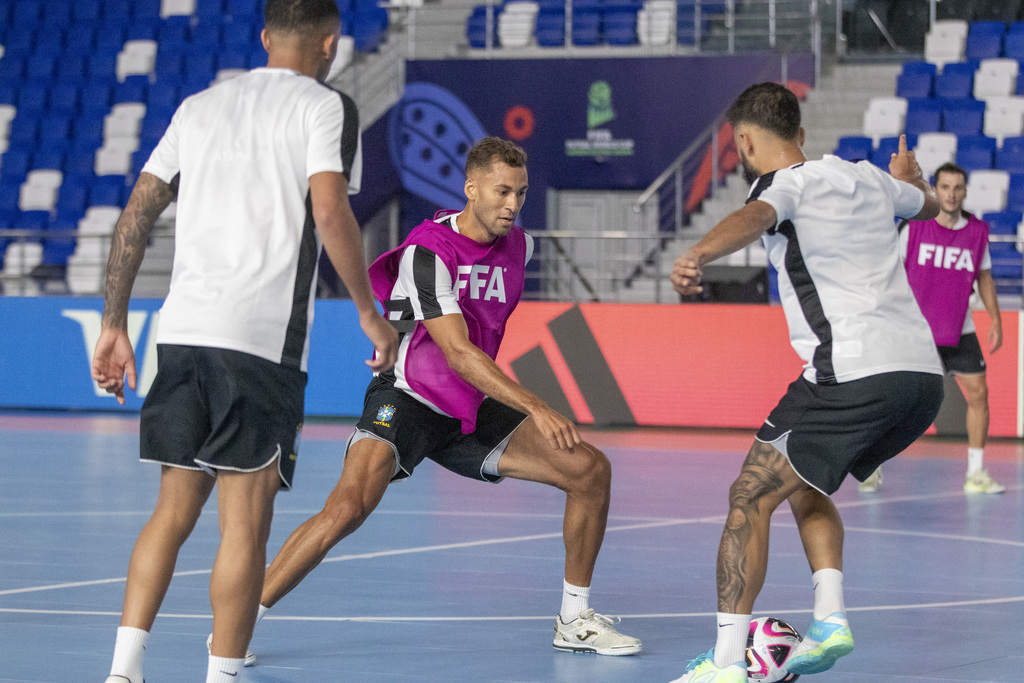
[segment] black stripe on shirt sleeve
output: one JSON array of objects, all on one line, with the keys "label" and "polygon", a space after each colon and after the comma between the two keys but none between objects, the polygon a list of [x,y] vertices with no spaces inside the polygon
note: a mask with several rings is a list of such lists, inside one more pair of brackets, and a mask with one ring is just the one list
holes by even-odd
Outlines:
[{"label": "black stripe on shirt sleeve", "polygon": [[357,107],[353,99],[344,93],[338,92],[343,106],[343,124],[341,139],[341,153],[343,173],[347,179],[351,179],[351,172],[359,142],[359,116]]},{"label": "black stripe on shirt sleeve", "polygon": [[436,294],[436,272],[438,256],[428,248],[415,244],[413,260],[413,276],[424,320],[440,317],[443,313]]}]

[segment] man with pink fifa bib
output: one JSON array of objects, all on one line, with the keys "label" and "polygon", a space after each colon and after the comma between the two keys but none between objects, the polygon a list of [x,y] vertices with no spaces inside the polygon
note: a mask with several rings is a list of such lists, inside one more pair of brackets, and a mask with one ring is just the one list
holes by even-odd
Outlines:
[{"label": "man with pink fifa bib", "polygon": [[[988,343],[990,353],[997,351],[1002,343],[1001,321],[988,248],[989,224],[962,209],[966,194],[967,172],[954,164],[946,162],[934,172],[934,186],[940,205],[940,214],[930,221],[907,221],[901,228],[901,251],[912,291],[931,329],[946,372],[955,374],[967,400],[968,468],[964,488],[967,493],[1002,493],[1006,488],[992,479],[983,465],[983,454],[988,432],[989,414],[985,362],[975,329],[970,304],[976,282],[979,296],[991,320]],[[875,492],[883,480],[880,468],[859,486],[861,491]]]},{"label": "man with pink fifa bib", "polygon": [[553,646],[562,651],[631,656],[641,650],[641,642],[614,629],[617,618],[597,614],[589,605],[590,583],[608,517],[611,469],[606,455],[582,440],[574,424],[505,374],[494,361],[508,320],[520,298],[534,240],[514,223],[527,194],[526,153],[514,143],[491,137],[478,142],[466,155],[466,207],[461,211],[441,211],[414,229],[400,247],[381,256],[369,268],[375,297],[382,302],[399,334],[399,353],[394,369],[375,374],[367,389],[363,414],[347,444],[342,476],[320,512],[293,531],[267,571],[257,621],[324,559],[331,548],[359,527],[379,503],[390,482],[409,477],[420,462],[427,458],[464,477],[495,483],[507,477],[549,484],[566,492],[563,533],[566,556],[561,609],[555,621]]}]

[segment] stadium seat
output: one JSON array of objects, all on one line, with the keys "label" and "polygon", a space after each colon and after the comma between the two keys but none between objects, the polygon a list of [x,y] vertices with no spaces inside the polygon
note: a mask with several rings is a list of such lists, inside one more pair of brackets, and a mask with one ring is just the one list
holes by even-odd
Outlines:
[{"label": "stadium seat", "polygon": [[1024,172],[1019,172],[1015,173],[1011,172],[1010,177],[1010,181],[1008,189],[1006,210],[1010,211],[1024,212]]},{"label": "stadium seat", "polygon": [[985,108],[985,102],[971,99],[944,101],[942,108],[942,131],[952,132],[958,135],[979,135],[982,130]]},{"label": "stadium seat", "polygon": [[981,62],[975,77],[973,93],[976,99],[984,99],[995,96],[1007,96],[1015,94],[1019,65],[1016,59],[986,59]]},{"label": "stadium seat", "polygon": [[963,59],[968,27],[967,22],[962,20],[940,20],[934,22],[925,37],[925,61],[935,64],[941,69],[945,64],[959,62]]},{"label": "stadium seat", "polygon": [[839,138],[837,146],[833,153],[834,155],[846,160],[851,161],[865,159],[869,159],[872,151],[872,139],[868,137],[858,136],[847,136]]},{"label": "stadium seat", "polygon": [[540,6],[535,2],[518,1],[506,3],[504,9],[498,17],[498,37],[500,44],[504,47],[525,47],[532,41],[535,25],[535,20]]},{"label": "stadium seat", "polygon": [[973,63],[967,62],[959,62],[946,65],[942,72],[935,77],[933,89],[936,98],[950,99],[954,98],[963,99],[972,97],[973,82],[975,77],[975,68]]},{"label": "stadium seat", "polygon": [[1024,60],[1024,30],[1016,31],[1012,31],[1004,37],[1003,57],[1017,60],[1019,62]]},{"label": "stadium seat", "polygon": [[964,201],[964,209],[977,215],[989,212],[996,212],[1005,210],[1009,185],[1009,175],[1006,171],[992,170],[979,170],[969,173],[967,187],[967,195]]},{"label": "stadium seat", "polygon": [[574,14],[571,30],[572,43],[575,45],[586,46],[597,45],[600,41],[601,34],[600,23],[600,12],[589,8],[582,7]]},{"label": "stadium seat", "polygon": [[903,132],[908,105],[908,100],[900,97],[877,97],[870,100],[864,115],[862,132],[866,136],[871,137],[876,144],[883,137],[897,136]]},{"label": "stadium seat", "polygon": [[994,139],[979,135],[960,135],[958,141],[956,159],[956,164],[968,171],[992,169],[996,143]]},{"label": "stadium seat", "polygon": [[983,220],[989,223],[989,232],[993,235],[1016,235],[1018,231],[1018,227],[1021,222],[1022,216],[1021,211],[1009,210],[997,212],[991,212],[984,214]]},{"label": "stadium seat", "polygon": [[676,6],[673,0],[645,0],[642,7],[637,14],[637,31],[639,42],[645,45],[665,45],[670,44],[672,23],[676,12]]},{"label": "stadium seat", "polygon": [[637,10],[633,9],[624,9],[606,10],[603,17],[603,33],[605,42],[610,45],[631,45],[637,43]]},{"label": "stadium seat", "polygon": [[196,4],[197,0],[162,0],[161,7],[160,16],[164,18],[175,16],[181,16],[190,17],[194,12],[196,8]]},{"label": "stadium seat", "polygon": [[986,136],[995,138],[1001,147],[1003,138],[1017,136],[1024,134],[1024,97],[1012,96],[1008,97],[992,97],[985,101],[985,109],[983,131]]},{"label": "stadium seat", "polygon": [[923,62],[906,62],[897,78],[896,87],[896,95],[905,98],[931,97],[932,93],[933,81],[936,69],[934,64]]},{"label": "stadium seat", "polygon": [[954,161],[956,156],[957,138],[955,134],[944,132],[923,132],[917,138],[917,142],[914,148],[915,156],[922,170],[924,177],[929,178],[933,175],[936,168],[944,163]]},{"label": "stadium seat", "polygon": [[907,100],[907,110],[904,131],[909,134],[919,135],[923,133],[936,132],[941,129],[942,110],[940,101],[936,99],[925,98]]},{"label": "stadium seat", "polygon": [[1003,38],[1005,31],[1005,25],[1001,22],[991,21],[973,22],[969,28],[965,43],[965,57],[969,58],[982,59],[996,58],[1002,56]]}]

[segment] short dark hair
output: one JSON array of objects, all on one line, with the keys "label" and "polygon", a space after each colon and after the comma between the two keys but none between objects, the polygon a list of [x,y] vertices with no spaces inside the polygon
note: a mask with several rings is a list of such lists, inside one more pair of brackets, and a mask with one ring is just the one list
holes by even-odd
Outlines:
[{"label": "short dark hair", "polygon": [[265,28],[269,31],[276,31],[286,33],[295,33],[307,31],[321,26],[329,21],[340,21],[340,12],[335,0],[267,0],[264,10]]},{"label": "short dark hair", "polygon": [[770,132],[784,140],[795,140],[799,134],[801,119],[799,103],[795,95],[782,85],[768,82],[750,86],[736,99],[727,112],[727,117],[733,128],[742,123],[752,124]]},{"label": "short dark hair", "polygon": [[967,172],[962,168],[952,162],[947,162],[937,167],[933,174],[934,184],[938,182],[939,177],[941,173],[947,173],[960,174],[963,178],[965,183],[967,182],[968,176]]},{"label": "short dark hair", "polygon": [[481,140],[468,151],[466,159],[465,170],[467,177],[473,169],[489,167],[495,160],[500,161],[514,168],[525,168],[527,160],[527,154],[521,147],[512,142],[493,136]]}]

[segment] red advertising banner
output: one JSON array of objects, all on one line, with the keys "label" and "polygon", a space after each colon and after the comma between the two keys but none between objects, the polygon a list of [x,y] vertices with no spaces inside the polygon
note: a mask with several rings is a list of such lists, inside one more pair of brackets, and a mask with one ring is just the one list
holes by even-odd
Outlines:
[{"label": "red advertising banner", "polygon": [[[498,360],[499,365],[558,409],[566,410],[582,423],[758,428],[790,384],[801,373],[802,363],[790,346],[783,311],[778,307],[755,305],[670,305],[522,303],[510,320]],[[1004,345],[997,354],[987,354],[992,436],[1018,436],[1018,405],[1018,314],[1003,313]],[[983,348],[988,330],[987,314],[975,315]]]}]

